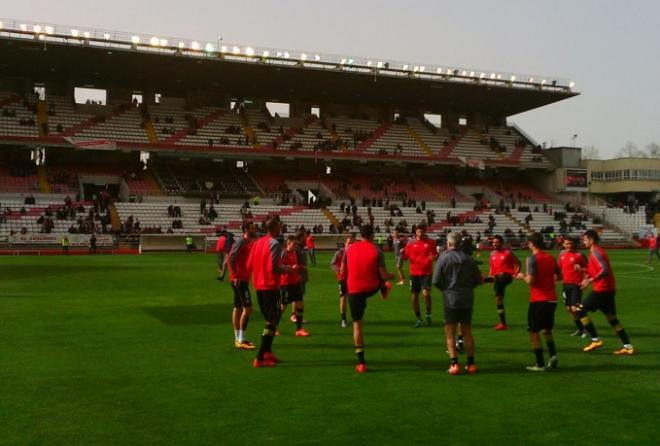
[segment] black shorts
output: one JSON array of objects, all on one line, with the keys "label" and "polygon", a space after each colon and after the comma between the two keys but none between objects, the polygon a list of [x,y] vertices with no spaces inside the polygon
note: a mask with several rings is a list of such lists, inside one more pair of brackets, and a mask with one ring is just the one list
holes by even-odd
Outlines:
[{"label": "black shorts", "polygon": [[530,302],[528,310],[528,331],[533,332],[539,332],[542,330],[552,330],[554,326],[554,317],[557,304],[556,302]]},{"label": "black shorts", "polygon": [[280,304],[281,299],[279,290],[256,290],[257,296],[260,309],[266,322],[272,321],[277,323],[281,315]]},{"label": "black shorts", "polygon": [[563,295],[564,305],[568,307],[569,306],[576,306],[581,303],[582,291],[579,285],[573,284],[563,284]]},{"label": "black shorts", "polygon": [[346,296],[348,293],[347,282],[345,278],[344,280],[340,280],[338,283],[340,297],[342,296]]},{"label": "black shorts", "polygon": [[352,320],[357,322],[362,320],[366,307],[367,298],[372,296],[377,293],[381,289],[376,289],[372,291],[356,293],[352,294],[348,294],[348,302],[351,314]]},{"label": "black shorts", "polygon": [[284,286],[280,289],[282,301],[285,305],[295,302],[302,301],[303,299],[303,294],[301,284],[294,284],[292,285],[288,285]]},{"label": "black shorts", "polygon": [[504,297],[505,293],[505,290],[508,285],[512,283],[512,276],[507,273],[503,273],[493,277],[493,289],[496,296]]},{"label": "black shorts", "polygon": [[616,315],[615,298],[615,291],[601,292],[592,291],[582,302],[579,306],[580,309],[586,312],[591,312],[599,310],[606,314]]},{"label": "black shorts", "polygon": [[237,308],[252,307],[251,297],[248,282],[246,281],[239,281],[238,285],[231,284],[232,289],[234,294],[234,307]]},{"label": "black shorts", "polygon": [[418,294],[424,289],[431,289],[432,275],[410,275],[410,289],[412,293]]},{"label": "black shorts", "polygon": [[218,252],[217,255],[218,266],[221,267],[225,264],[225,253],[223,252]]},{"label": "black shorts", "polygon": [[444,310],[444,321],[446,325],[454,325],[460,323],[466,325],[471,325],[471,322],[473,309],[472,307],[468,308],[457,309],[445,307]]}]

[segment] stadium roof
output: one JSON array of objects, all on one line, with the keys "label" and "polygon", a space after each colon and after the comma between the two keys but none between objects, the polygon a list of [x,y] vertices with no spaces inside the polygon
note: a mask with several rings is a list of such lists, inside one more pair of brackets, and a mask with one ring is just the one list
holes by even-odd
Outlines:
[{"label": "stadium roof", "polygon": [[258,98],[288,102],[303,101],[320,105],[326,103],[361,104],[370,106],[441,113],[448,110],[458,113],[479,113],[500,116],[510,116],[575,96],[572,83],[564,79],[448,67],[435,67],[382,60],[357,58],[232,45],[227,45],[100,30],[1,20],[0,25],[0,76],[33,80],[37,82],[65,82],[76,86],[117,87],[141,91],[148,90],[161,92],[168,96],[183,96],[192,91],[220,91],[243,99]]}]

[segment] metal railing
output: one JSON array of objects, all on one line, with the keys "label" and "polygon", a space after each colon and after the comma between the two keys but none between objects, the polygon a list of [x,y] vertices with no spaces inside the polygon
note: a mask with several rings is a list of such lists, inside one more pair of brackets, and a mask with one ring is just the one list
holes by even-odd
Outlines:
[{"label": "metal railing", "polygon": [[305,51],[227,43],[220,38],[215,41],[186,39],[166,36],[156,36],[144,34],[12,19],[0,19],[0,36],[21,39],[29,39],[62,44],[123,49],[168,55],[205,58],[218,58],[240,62],[292,66],[315,69],[324,69],[431,80],[439,80],[470,84],[479,84],[504,87],[562,92],[572,92],[575,84],[567,79],[552,76],[536,75],[442,65],[414,63],[377,58],[358,57]]}]

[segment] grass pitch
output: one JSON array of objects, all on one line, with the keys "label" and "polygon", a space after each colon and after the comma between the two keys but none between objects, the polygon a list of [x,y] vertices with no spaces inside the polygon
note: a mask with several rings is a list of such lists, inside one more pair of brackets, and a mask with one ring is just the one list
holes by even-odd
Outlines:
[{"label": "grass pitch", "polygon": [[[375,297],[369,301],[365,319],[366,358],[372,372],[356,375],[350,329],[340,329],[336,280],[328,266],[330,254],[320,253],[318,266],[311,269],[305,311],[310,338],[294,338],[292,324],[284,318],[273,348],[283,362],[274,369],[252,369],[253,352],[235,350],[230,319],[232,300],[228,283],[215,280],[215,255],[169,255],[66,257],[0,257],[0,444],[35,445],[330,444],[371,444],[646,445],[657,444],[660,397],[660,269],[645,267],[646,251],[609,251],[618,280],[617,311],[638,352],[634,357],[614,357],[612,352],[620,343],[601,314],[593,316],[606,347],[589,355],[581,352],[584,341],[568,336],[575,329],[562,307],[557,310],[555,335],[560,367],[553,372],[530,374],[523,367],[533,362],[526,331],[527,287],[518,281],[507,289],[506,306],[510,330],[496,333],[490,329],[498,320],[490,286],[477,289],[474,319],[478,375],[448,376],[442,327],[441,294],[434,290],[434,325],[415,330],[407,286],[396,286],[388,302]],[[263,323],[257,309],[248,329],[248,338],[258,343]]]}]

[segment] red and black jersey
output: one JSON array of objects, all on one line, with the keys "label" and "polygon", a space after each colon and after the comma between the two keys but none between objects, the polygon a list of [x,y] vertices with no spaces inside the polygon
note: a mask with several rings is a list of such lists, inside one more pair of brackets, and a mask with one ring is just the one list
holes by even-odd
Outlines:
[{"label": "red and black jersey", "polygon": [[418,238],[408,242],[403,251],[403,258],[409,260],[409,265],[410,275],[418,276],[431,275],[433,271],[433,262],[437,257],[437,253],[436,242],[433,240],[426,237],[420,240]]},{"label": "red and black jersey", "polygon": [[582,268],[586,267],[587,262],[585,257],[582,253],[574,251],[567,251],[565,250],[560,252],[558,259],[558,264],[561,274],[563,283],[566,284],[580,285],[584,277],[584,272],[581,270],[576,270],[574,266],[578,265]]},{"label": "red and black jersey", "polygon": [[236,280],[248,281],[250,276],[247,263],[253,243],[250,239],[247,240],[241,237],[233,244],[227,259],[227,263],[229,267],[230,276],[229,277],[231,281]]},{"label": "red and black jersey", "polygon": [[536,254],[528,257],[526,263],[527,275],[534,276],[530,285],[530,302],[556,302],[555,275],[558,271],[557,265],[555,259],[544,251],[541,251]]},{"label": "red and black jersey", "polygon": [[346,279],[345,275],[342,271],[341,264],[342,266],[344,256],[345,248],[343,247],[336,251],[330,263],[331,267],[335,272],[337,276],[337,281],[341,281]]},{"label": "red and black jersey", "polygon": [[315,248],[314,239],[312,235],[311,234],[306,237],[306,248],[309,249],[313,249]]},{"label": "red and black jersey", "polygon": [[216,252],[221,253],[225,252],[225,247],[226,237],[224,236],[220,236],[217,241],[216,246]]},{"label": "red and black jersey", "polygon": [[508,249],[503,249],[499,250],[493,250],[490,255],[489,262],[490,267],[489,276],[495,276],[504,273],[514,276],[518,273],[518,265],[517,260],[513,253]]},{"label": "red and black jersey", "polygon": [[250,252],[247,265],[252,278],[254,287],[257,291],[278,290],[280,286],[280,278],[282,270],[280,263],[281,253],[281,245],[276,239],[269,235],[266,235],[255,242]]},{"label": "red and black jersey", "polygon": [[352,244],[345,251],[342,266],[347,278],[348,294],[353,294],[373,291],[379,288],[381,280],[379,271],[380,267],[385,267],[385,263],[383,253],[372,242],[363,240]]},{"label": "red and black jersey", "polygon": [[[280,284],[282,286],[299,284],[303,281],[298,271],[292,269],[281,273],[281,277]],[[284,250],[281,256],[281,266],[287,266],[292,267],[298,264],[298,255],[296,251],[292,251]]]},{"label": "red and black jersey", "polygon": [[599,246],[595,245],[591,249],[591,253],[589,257],[587,268],[587,274],[592,278],[592,287],[594,291],[599,292],[615,291],[616,285],[614,275],[607,255],[603,249]]}]

